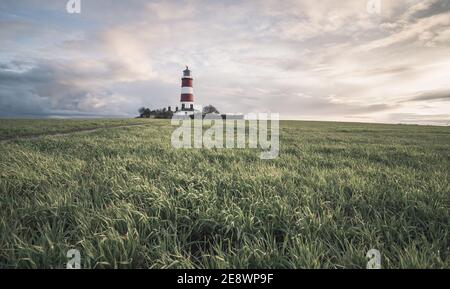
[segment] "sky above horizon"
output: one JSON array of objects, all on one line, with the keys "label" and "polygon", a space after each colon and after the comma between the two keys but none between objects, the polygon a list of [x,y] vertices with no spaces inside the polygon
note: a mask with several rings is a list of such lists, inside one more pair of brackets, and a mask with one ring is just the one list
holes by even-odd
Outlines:
[{"label": "sky above horizon", "polygon": [[261,112],[279,112],[282,119],[293,119],[449,125],[450,121],[450,0],[380,0],[382,10],[367,9],[367,3],[375,0],[237,1],[147,1],[81,0],[81,14],[69,14],[66,10],[67,0],[1,0],[0,7],[0,117],[135,117],[139,107],[158,108],[177,105],[180,97],[180,77],[186,64],[193,70],[195,102],[203,105],[212,104],[222,112],[238,113]]}]

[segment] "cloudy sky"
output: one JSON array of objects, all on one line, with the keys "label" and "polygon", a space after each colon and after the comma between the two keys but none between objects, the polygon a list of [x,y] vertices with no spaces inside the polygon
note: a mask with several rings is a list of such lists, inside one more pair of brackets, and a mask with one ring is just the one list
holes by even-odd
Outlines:
[{"label": "cloudy sky", "polygon": [[450,0],[380,0],[382,10],[377,13],[376,5],[367,7],[369,0],[239,1],[195,1],[81,0],[81,14],[69,14],[66,10],[67,0],[0,0],[0,117],[49,117],[136,116],[138,107],[147,106],[154,108],[177,104],[180,92],[180,78],[184,65],[190,65],[195,78],[194,91],[197,103],[215,105],[221,112],[279,112],[282,118],[300,119],[399,123],[448,124],[450,117]]}]

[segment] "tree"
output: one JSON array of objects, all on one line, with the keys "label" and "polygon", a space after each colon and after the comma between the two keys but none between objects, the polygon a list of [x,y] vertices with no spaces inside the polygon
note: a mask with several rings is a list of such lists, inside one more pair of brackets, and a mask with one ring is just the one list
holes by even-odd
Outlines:
[{"label": "tree", "polygon": [[151,110],[149,108],[141,107],[139,110],[140,117],[143,118],[150,118],[151,112]]},{"label": "tree", "polygon": [[216,113],[219,114],[220,112],[212,105],[207,105],[209,106],[205,106],[203,109],[203,113],[206,114]]},{"label": "tree", "polygon": [[152,110],[148,108],[142,107],[138,109],[140,117],[141,118],[151,118],[168,119],[172,118],[173,114],[174,113],[166,108]]}]

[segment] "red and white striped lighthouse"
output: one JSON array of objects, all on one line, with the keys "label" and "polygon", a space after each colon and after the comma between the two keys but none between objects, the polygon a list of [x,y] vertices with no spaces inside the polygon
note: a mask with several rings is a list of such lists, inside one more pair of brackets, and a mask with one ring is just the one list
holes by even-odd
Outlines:
[{"label": "red and white striped lighthouse", "polygon": [[193,78],[189,69],[187,65],[186,68],[183,72],[182,82],[181,95],[181,110],[184,111],[193,111],[194,109],[194,105],[193,84]]}]

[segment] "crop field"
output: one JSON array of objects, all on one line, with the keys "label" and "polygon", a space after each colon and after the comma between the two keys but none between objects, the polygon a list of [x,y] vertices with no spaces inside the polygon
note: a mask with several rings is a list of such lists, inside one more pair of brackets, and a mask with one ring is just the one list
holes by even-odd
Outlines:
[{"label": "crop field", "polygon": [[81,252],[81,268],[365,268],[367,263],[366,253],[371,249],[380,250],[382,268],[450,268],[450,190],[449,185],[450,127],[286,121],[280,123],[280,156],[273,160],[260,160],[258,149],[174,149],[171,144],[172,127],[169,120],[0,120],[0,268],[65,268],[67,250],[74,248]]},{"label": "crop field", "polygon": [[98,120],[72,120],[68,119],[60,120],[36,119],[20,119],[16,120],[10,119],[0,119],[0,140],[13,139],[23,137],[35,137],[43,135],[51,135],[74,132],[82,130],[93,130],[101,128],[108,128],[133,125],[138,125],[146,122],[142,119],[122,120],[104,120],[106,119]]}]

